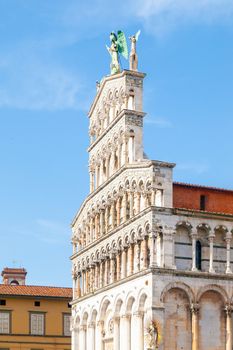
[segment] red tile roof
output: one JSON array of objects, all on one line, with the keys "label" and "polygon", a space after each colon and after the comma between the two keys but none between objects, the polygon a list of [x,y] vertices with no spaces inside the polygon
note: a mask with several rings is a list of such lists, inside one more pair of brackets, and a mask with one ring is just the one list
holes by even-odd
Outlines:
[{"label": "red tile roof", "polygon": [[221,188],[210,186],[195,184],[186,183],[180,182],[173,182],[174,186],[175,185],[187,187],[198,188],[203,189],[201,188],[206,189],[214,190],[216,191],[233,192],[233,189],[229,189]]},{"label": "red tile roof", "polygon": [[45,297],[66,298],[71,299],[72,297],[72,288],[59,287],[41,286],[19,285],[8,285],[0,284],[0,295],[19,296],[24,296]]}]

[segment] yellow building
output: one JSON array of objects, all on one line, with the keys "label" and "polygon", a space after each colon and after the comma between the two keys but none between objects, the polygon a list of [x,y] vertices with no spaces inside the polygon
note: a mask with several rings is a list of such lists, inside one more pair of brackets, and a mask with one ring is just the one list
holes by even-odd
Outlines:
[{"label": "yellow building", "polygon": [[68,288],[41,286],[33,286],[25,285],[26,270],[22,269],[13,269],[5,268],[2,273],[3,279],[3,284],[0,284],[0,350],[54,350],[70,350],[71,346],[70,327],[70,321],[71,311],[69,303],[72,298],[72,289]]}]

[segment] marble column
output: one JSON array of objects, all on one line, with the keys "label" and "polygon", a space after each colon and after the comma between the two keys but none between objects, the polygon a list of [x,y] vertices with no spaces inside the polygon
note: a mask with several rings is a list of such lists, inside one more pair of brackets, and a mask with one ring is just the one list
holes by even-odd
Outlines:
[{"label": "marble column", "polygon": [[[95,324],[96,323],[92,322],[88,324],[87,333],[87,350],[95,350]],[[76,350],[75,348],[74,350]]]},{"label": "marble column", "polygon": [[86,325],[83,325],[79,327],[79,335],[80,343],[79,341],[80,345],[80,349],[85,350],[87,350],[87,345],[86,341],[87,339],[86,335],[87,329]]},{"label": "marble column", "polygon": [[139,214],[140,213],[141,203],[141,193],[139,192],[137,192],[136,207],[136,214]]},{"label": "marble column", "polygon": [[228,232],[226,235],[225,239],[226,243],[226,272],[227,274],[231,274],[232,273],[231,266],[231,242],[232,236],[231,232]]},{"label": "marble column", "polygon": [[121,266],[122,264],[121,273],[121,278],[125,278],[127,274],[127,252],[125,247],[123,247],[122,253],[122,257]]},{"label": "marble column", "polygon": [[97,215],[97,225],[98,223],[97,228],[97,237],[100,238],[101,234],[101,227],[100,216],[101,212],[99,211]]},{"label": "marble column", "polygon": [[93,242],[93,217],[90,217],[89,221],[90,219],[90,241]]},{"label": "marble column", "polygon": [[115,226],[115,202],[116,201],[112,200],[111,207],[111,222],[112,220],[111,225],[112,230]]},{"label": "marble column", "polygon": [[117,281],[120,280],[121,276],[121,255],[119,251],[118,250],[116,257],[116,277]]},{"label": "marble column", "polygon": [[[96,345],[95,350],[103,350],[103,338],[102,333],[103,335],[103,329],[104,323],[103,321],[99,321],[97,322],[96,331]],[[81,348],[80,346],[80,350],[84,350]],[[89,350],[88,348],[87,350]]]},{"label": "marble column", "polygon": [[191,232],[190,237],[191,235],[192,243],[192,271],[197,271],[196,262],[196,246],[197,236],[197,232]]},{"label": "marble column", "polygon": [[100,186],[103,182],[103,161],[101,158],[99,166],[99,184]]},{"label": "marble column", "polygon": [[198,304],[192,304],[191,308],[192,322],[192,350],[198,350],[198,318],[199,308]]},{"label": "marble column", "polygon": [[82,296],[86,294],[86,271],[84,270],[82,270]]},{"label": "marble column", "polygon": [[76,297],[78,297],[78,299],[81,295],[81,283],[80,285],[81,274],[79,271],[77,275],[77,279],[76,282],[77,280],[76,287]]},{"label": "marble column", "polygon": [[134,138],[135,137],[131,136],[130,135],[128,143],[129,159],[129,163],[132,163],[134,159],[134,152],[133,148],[134,148],[133,146],[134,142]]},{"label": "marble column", "polygon": [[114,329],[113,346],[113,350],[120,350],[119,345],[120,347],[120,317],[116,317],[115,315],[114,320]]},{"label": "marble column", "polygon": [[99,184],[99,165],[96,165],[95,172],[95,179],[96,181],[95,188],[98,188]]},{"label": "marble column", "polygon": [[105,234],[108,233],[108,228],[109,224],[108,226],[109,220],[109,208],[110,207],[106,206],[105,211]]},{"label": "marble column", "polygon": [[94,277],[95,275],[94,279],[95,277],[94,286],[94,290],[98,289],[98,284],[99,274],[98,263],[99,262],[95,261],[95,268],[94,268],[95,270]]},{"label": "marble column", "polygon": [[147,237],[144,237],[141,243],[141,249],[143,262],[142,267],[143,269],[147,269],[148,267],[148,242]]},{"label": "marble column", "polygon": [[117,226],[121,225],[120,224],[120,217],[121,211],[120,213],[121,203],[121,199],[119,196],[117,199],[116,209],[117,213],[117,221],[116,219],[117,223]]},{"label": "marble column", "polygon": [[100,210],[100,236],[103,236],[105,232],[104,217],[104,210],[102,207]]},{"label": "marble column", "polygon": [[73,239],[72,241],[73,253],[74,255],[77,251],[77,240]]},{"label": "marble column", "polygon": [[128,250],[128,261],[127,272],[127,276],[128,276],[132,275],[133,271],[134,262],[133,259],[133,246],[134,245],[130,244]]},{"label": "marble column", "polygon": [[76,326],[74,326],[73,330],[72,328],[71,339],[71,343],[72,349],[76,350],[80,349],[79,344],[79,328]]},{"label": "marble column", "polygon": [[120,321],[120,349],[123,350],[131,350],[131,327],[130,316],[128,315],[122,315]]},{"label": "marble column", "polygon": [[115,150],[113,147],[112,150],[110,162],[110,176],[114,173],[115,169]]},{"label": "marble column", "polygon": [[93,263],[90,265],[89,276],[89,292],[93,292],[95,288],[95,266]]},{"label": "marble column", "polygon": [[127,164],[128,162],[128,142],[127,137],[124,137],[123,149],[124,159],[124,164]]},{"label": "marble column", "polygon": [[210,233],[208,237],[209,241],[209,271],[210,273],[214,273],[215,272],[213,266],[213,248],[214,238],[214,234],[212,233]]},{"label": "marble column", "polygon": [[137,241],[137,242],[134,246],[134,271],[135,273],[139,271],[140,271],[140,255],[141,245],[141,241]]},{"label": "marble column", "polygon": [[127,192],[125,191],[123,195],[123,204],[122,202],[123,210],[123,221],[124,223],[127,219]]},{"label": "marble column", "polygon": [[144,336],[143,317],[143,313],[141,312],[137,312],[133,314],[131,322],[132,322],[132,328],[134,329],[134,333],[131,339],[131,348],[137,350],[144,350]]},{"label": "marble column", "polygon": [[97,211],[95,214],[95,239],[98,239],[99,237],[98,238],[99,234],[99,215]]},{"label": "marble column", "polygon": [[131,219],[134,215],[134,193],[132,192],[131,191],[129,195],[130,197],[130,217]]},{"label": "marble column", "polygon": [[149,242],[150,256],[150,267],[157,267],[157,251],[156,247],[157,243],[157,233],[153,232],[151,232],[149,238]]},{"label": "marble column", "polygon": [[110,168],[109,170],[110,163],[110,160],[109,159],[110,155],[108,153],[106,156],[106,181],[109,177]]},{"label": "marble column", "polygon": [[119,141],[117,149],[118,161],[118,170],[120,168],[122,164],[121,163],[121,145]]},{"label": "marble column", "polygon": [[86,269],[85,278],[86,276],[85,281],[86,286],[85,287],[86,293],[89,293],[89,270],[90,272],[89,267]]},{"label": "marble column", "polygon": [[111,253],[110,256],[110,283],[114,283],[115,281],[115,254]]},{"label": "marble column", "polygon": [[91,242],[90,237],[90,232],[89,227],[86,223],[85,228],[86,236],[86,240],[87,244]]},{"label": "marble column", "polygon": [[156,190],[155,188],[152,188],[151,199],[151,205],[154,206],[155,204]]},{"label": "marble column", "polygon": [[90,192],[94,191],[94,171],[92,170],[91,169],[89,173],[90,175]]},{"label": "marble column", "polygon": [[228,305],[225,307],[226,315],[226,350],[232,350],[232,309],[230,305]]},{"label": "marble column", "polygon": [[104,282],[104,286],[106,286],[109,282],[109,277],[108,279],[109,273],[108,263],[108,259],[106,256],[105,265],[105,271]]},{"label": "marble column", "polygon": [[100,272],[99,283],[99,287],[102,288],[104,284],[103,281],[103,266],[104,262],[102,259],[100,262]]}]

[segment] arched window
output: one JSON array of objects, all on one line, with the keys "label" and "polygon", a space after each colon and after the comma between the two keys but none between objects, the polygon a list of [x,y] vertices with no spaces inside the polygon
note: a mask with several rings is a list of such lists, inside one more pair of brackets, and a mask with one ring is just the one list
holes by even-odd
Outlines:
[{"label": "arched window", "polygon": [[10,285],[19,285],[19,282],[16,280],[12,280],[10,283]]},{"label": "arched window", "polygon": [[201,242],[198,240],[196,243],[196,267],[199,271],[200,270],[202,269],[201,265],[202,261],[202,251]]}]

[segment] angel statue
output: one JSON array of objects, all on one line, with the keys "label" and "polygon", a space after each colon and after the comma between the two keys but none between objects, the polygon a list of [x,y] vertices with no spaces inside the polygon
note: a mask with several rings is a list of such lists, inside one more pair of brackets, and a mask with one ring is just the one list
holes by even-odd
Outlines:
[{"label": "angel statue", "polygon": [[111,62],[110,66],[111,74],[116,74],[120,72],[121,71],[120,66],[120,59],[119,55],[121,54],[125,59],[128,59],[128,49],[126,40],[125,35],[122,31],[118,31],[116,35],[113,31],[110,34],[110,39],[111,45],[109,48],[106,44],[106,47],[111,57]]},{"label": "angel statue", "polygon": [[131,42],[131,47],[129,63],[130,65],[130,70],[138,71],[138,58],[136,50],[136,42],[137,42],[141,31],[139,30],[136,34],[129,37],[129,38]]}]

